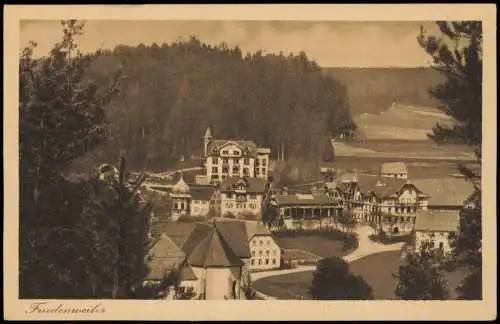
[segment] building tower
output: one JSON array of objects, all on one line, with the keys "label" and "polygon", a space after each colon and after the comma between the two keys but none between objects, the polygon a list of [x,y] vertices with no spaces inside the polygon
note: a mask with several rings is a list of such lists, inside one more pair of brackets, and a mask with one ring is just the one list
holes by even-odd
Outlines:
[{"label": "building tower", "polygon": [[190,216],[190,205],[191,201],[190,188],[184,180],[181,172],[181,176],[178,182],[172,187],[170,195],[171,200],[172,204],[171,211],[171,219],[175,221],[181,216]]},{"label": "building tower", "polygon": [[211,133],[211,129],[210,125],[209,125],[206,130],[205,134],[203,138],[204,150],[203,154],[203,158],[205,158],[206,160],[208,147],[213,138]]}]

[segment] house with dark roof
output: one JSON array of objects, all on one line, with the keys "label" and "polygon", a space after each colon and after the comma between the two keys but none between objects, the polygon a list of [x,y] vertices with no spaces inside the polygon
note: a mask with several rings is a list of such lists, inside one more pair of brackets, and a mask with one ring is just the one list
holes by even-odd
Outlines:
[{"label": "house with dark roof", "polygon": [[209,212],[209,210],[212,204],[215,191],[214,185],[201,186],[203,185],[190,185],[191,191],[191,216],[206,216]]},{"label": "house with dark roof", "polygon": [[453,210],[459,212],[470,196],[474,191],[474,184],[462,178],[448,177],[446,178],[415,179],[413,183],[428,194],[429,194],[428,207],[429,210],[446,210],[450,211]]},{"label": "house with dark roof", "polygon": [[451,252],[450,241],[453,236],[456,236],[459,230],[459,225],[460,219],[458,214],[453,211],[448,211],[428,210],[419,212],[415,226],[415,250],[419,252],[424,242],[430,242],[445,253]]},{"label": "house with dark roof", "polygon": [[203,161],[206,174],[207,180],[213,183],[221,182],[227,178],[234,176],[267,179],[269,168],[269,162],[270,148],[259,148],[254,142],[246,140],[220,139],[214,139],[212,135],[212,129],[208,127],[203,138]]}]

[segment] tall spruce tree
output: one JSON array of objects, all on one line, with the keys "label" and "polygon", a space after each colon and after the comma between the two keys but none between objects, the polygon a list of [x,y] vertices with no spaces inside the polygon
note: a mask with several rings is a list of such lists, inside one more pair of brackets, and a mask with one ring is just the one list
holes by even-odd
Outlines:
[{"label": "tall spruce tree", "polygon": [[[454,127],[447,127],[436,125],[429,137],[437,142],[453,142],[466,143],[474,149],[478,162],[481,163],[482,125],[482,76],[483,72],[482,55],[482,23],[478,21],[470,21],[448,22],[441,21],[437,23],[443,37],[427,35],[423,29],[417,40],[421,46],[433,59],[435,68],[446,76],[446,82],[430,90],[430,94],[441,102],[440,109],[453,118],[455,122]],[[466,299],[480,299],[482,294],[482,259],[481,252],[482,240],[481,225],[482,221],[481,198],[481,175],[463,165],[459,165],[459,169],[466,179],[474,183],[473,204],[474,208],[461,211],[460,232],[454,243],[454,253],[458,265],[465,266],[469,269],[469,274],[458,288],[459,298]]]}]

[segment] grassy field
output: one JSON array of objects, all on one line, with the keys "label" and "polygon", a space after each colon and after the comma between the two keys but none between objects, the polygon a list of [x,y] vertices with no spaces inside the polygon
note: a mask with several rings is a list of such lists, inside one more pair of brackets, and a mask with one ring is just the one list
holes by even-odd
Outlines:
[{"label": "grassy field", "polygon": [[[402,262],[399,251],[393,252],[383,252],[362,258],[349,264],[350,271],[357,275],[361,275],[373,289],[377,299],[381,299],[385,300],[396,299],[394,292],[396,281],[392,276],[393,273],[397,273],[398,269]],[[263,293],[281,299],[296,299],[297,296],[304,296],[304,299],[312,299],[308,292],[313,276],[313,271],[305,271],[283,275],[265,278],[258,280],[254,283],[254,288]],[[449,273],[445,273],[445,277],[449,284],[451,298],[456,298],[456,293],[454,289],[464,277],[464,273],[459,270]]]},{"label": "grassy field", "polygon": [[280,246],[284,249],[291,249],[308,251],[309,252],[320,257],[343,256],[350,251],[343,252],[342,250],[344,242],[340,241],[337,241],[322,237],[318,236],[313,236],[311,235],[309,236],[285,237],[277,238]]}]

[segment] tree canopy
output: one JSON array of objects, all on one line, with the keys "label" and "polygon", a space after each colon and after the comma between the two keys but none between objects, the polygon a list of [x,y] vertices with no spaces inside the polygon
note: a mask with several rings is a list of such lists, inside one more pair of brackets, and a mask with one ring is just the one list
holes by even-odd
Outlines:
[{"label": "tree canopy", "polygon": [[239,47],[229,48],[223,45],[214,46],[203,43],[193,36],[189,40],[168,44],[130,47],[121,45],[99,57],[88,70],[88,79],[105,86],[116,71],[121,71],[120,94],[106,108],[109,144],[99,152],[115,158],[120,150],[126,151],[131,166],[163,169],[178,161],[180,157],[199,156],[202,149],[202,137],[208,124],[212,126],[215,138],[237,138],[255,141],[258,145],[272,148],[272,155],[317,159],[321,157],[323,140],[330,135],[334,136],[342,130],[353,128],[345,86],[332,77],[326,76],[315,62],[308,59],[305,53],[285,55],[265,54],[259,52],[243,55]]},{"label": "tree canopy", "polygon": [[331,257],[319,261],[313,274],[313,280],[310,288],[310,292],[314,300],[369,300],[374,299],[372,288],[367,284],[361,276],[357,276],[349,272],[348,265],[342,258],[336,257]]}]

